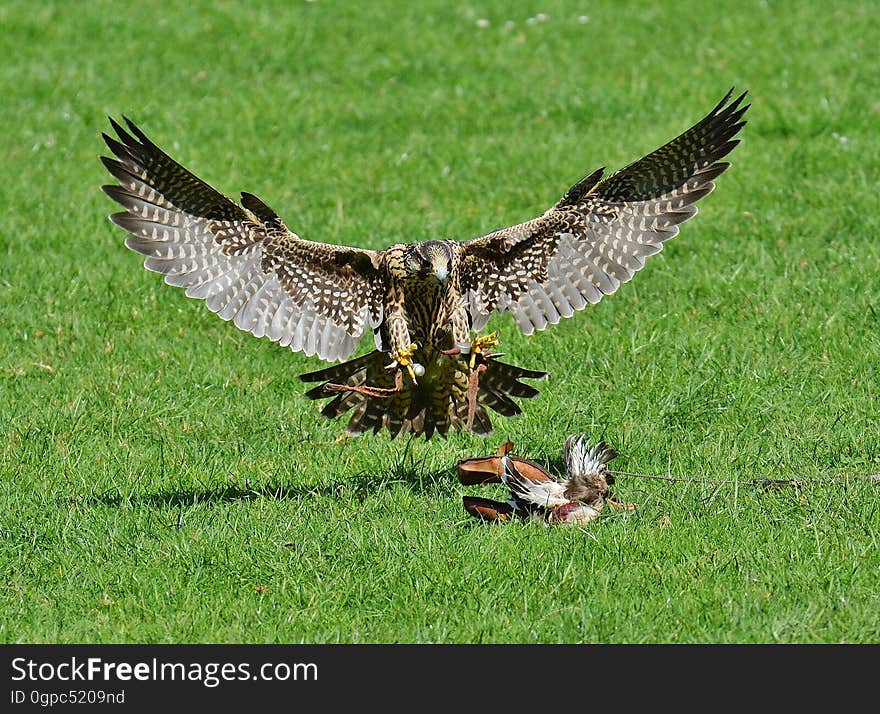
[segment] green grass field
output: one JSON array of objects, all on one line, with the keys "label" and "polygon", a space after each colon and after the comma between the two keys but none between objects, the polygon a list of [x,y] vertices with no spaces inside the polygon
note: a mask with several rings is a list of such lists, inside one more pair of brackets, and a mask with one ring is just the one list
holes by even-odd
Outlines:
[{"label": "green grass field", "polygon": [[[0,642],[22,642],[880,642],[880,483],[859,477],[880,472],[880,138],[880,20],[871,2],[632,3],[578,2],[261,3],[258,11],[234,2],[11,2],[0,5],[0,197],[4,215],[0,254]],[[435,237],[467,238],[539,215],[584,173],[604,165],[614,170],[669,140],[704,115],[732,85],[750,90],[749,122],[727,172],[696,218],[618,294],[531,339],[520,336],[510,315],[493,318],[509,361],[551,373],[519,419],[502,421],[488,440],[467,434],[429,440],[339,439],[345,423],[321,420],[296,376],[324,364],[239,331],[143,268],[107,215],[118,208],[99,189],[111,179],[98,160],[108,115],[127,114],[177,159],[228,195],[248,190],[266,200],[305,238],[371,248]],[[480,525],[463,511],[454,467],[460,458],[491,453],[508,437],[521,455],[557,463],[565,436],[582,430],[619,448],[618,470],[695,478],[695,483],[620,477],[616,495],[638,505],[635,513],[612,511],[583,529]],[[807,480],[802,486],[766,489],[750,485],[760,477]],[[465,491],[492,497],[502,490],[486,486]]]}]

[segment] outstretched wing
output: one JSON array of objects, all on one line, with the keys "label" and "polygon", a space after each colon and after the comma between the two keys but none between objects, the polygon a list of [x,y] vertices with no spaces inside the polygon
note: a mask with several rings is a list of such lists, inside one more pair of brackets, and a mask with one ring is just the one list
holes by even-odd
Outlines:
[{"label": "outstretched wing", "polygon": [[130,232],[126,246],[146,256],[145,268],[164,274],[167,283],[185,288],[187,296],[205,300],[209,309],[244,330],[329,361],[347,359],[355,350],[366,326],[376,327],[382,319],[382,281],[375,267],[375,252],[303,240],[287,228],[275,212],[254,195],[242,193],[241,206],[227,198],[166,155],[126,118],[129,133],[110,119],[119,140],[104,134],[104,139],[116,158],[100,157],[119,184],[103,186],[104,191],[127,210],[111,215],[111,220]]},{"label": "outstretched wing", "polygon": [[493,310],[511,311],[524,334],[533,334],[614,292],[642,268],[647,257],[661,251],[663,242],[677,235],[679,224],[698,213],[694,203],[714,190],[714,180],[730,166],[721,160],[740,142],[732,138],[746,122],[741,119],[749,105],[742,106],[745,93],[729,103],[733,89],[706,117],[671,142],[604,179],[602,168],[576,183],[554,207],[535,219],[463,243],[460,276],[461,292],[465,295],[474,330],[482,329]]}]

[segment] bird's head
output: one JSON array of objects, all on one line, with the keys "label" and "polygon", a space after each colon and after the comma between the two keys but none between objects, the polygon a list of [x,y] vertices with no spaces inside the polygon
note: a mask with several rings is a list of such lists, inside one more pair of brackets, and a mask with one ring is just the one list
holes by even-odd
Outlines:
[{"label": "bird's head", "polygon": [[441,284],[445,282],[452,271],[454,256],[452,248],[446,241],[436,240],[430,240],[424,242],[409,244],[404,248],[402,263],[403,278],[421,280],[434,279]]}]

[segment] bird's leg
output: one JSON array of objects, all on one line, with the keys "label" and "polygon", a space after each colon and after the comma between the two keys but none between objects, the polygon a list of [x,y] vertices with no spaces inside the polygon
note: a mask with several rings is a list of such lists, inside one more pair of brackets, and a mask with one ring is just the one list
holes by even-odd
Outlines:
[{"label": "bird's leg", "polygon": [[448,350],[444,350],[444,354],[455,355],[463,354],[468,355],[471,349],[471,338],[470,319],[464,306],[460,305],[451,312],[450,329],[453,347]]},{"label": "bird's leg", "polygon": [[413,357],[418,347],[411,339],[406,319],[401,312],[397,311],[386,317],[385,328],[387,332],[387,342],[390,346],[389,355],[392,361],[385,369],[405,368],[414,384],[417,384],[417,376],[424,374],[424,367],[417,363],[413,362]]},{"label": "bird's leg", "polygon": [[479,355],[487,354],[500,343],[495,332],[471,340],[470,322],[466,310],[463,308],[456,310],[453,314],[451,321],[453,344],[451,349],[442,351],[446,354],[453,355],[458,354],[469,355],[469,368],[473,371]]}]

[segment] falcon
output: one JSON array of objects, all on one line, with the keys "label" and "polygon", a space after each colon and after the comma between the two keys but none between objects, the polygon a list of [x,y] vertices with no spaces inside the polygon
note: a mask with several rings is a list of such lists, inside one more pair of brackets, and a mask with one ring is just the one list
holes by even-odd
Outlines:
[{"label": "falcon", "polygon": [[[430,435],[466,428],[485,435],[492,430],[486,407],[507,416],[522,412],[512,398],[537,396],[537,389],[519,380],[541,377],[545,373],[504,364],[492,350],[499,344],[494,334],[480,335],[493,312],[509,312],[527,336],[602,300],[630,280],[696,210],[695,203],[714,189],[714,180],[730,166],[722,160],[739,142],[734,137],[745,123],[744,93],[731,101],[733,89],[702,120],[666,145],[605,178],[603,168],[591,173],[572,186],[555,205],[536,218],[467,241],[435,240],[395,244],[380,251],[305,240],[288,228],[275,211],[253,194],[242,192],[239,203],[225,196],[168,156],[126,117],[126,129],[110,118],[116,137],[102,135],[114,158],[100,158],[117,182],[102,189],[125,210],[109,218],[129,232],[125,246],[145,256],[145,266],[241,329],[307,355],[341,364],[302,376],[303,381],[322,382],[306,394],[313,399],[332,397],[321,413],[332,418],[354,409],[347,431],[356,434],[367,430]],[[349,361],[367,330],[374,332],[375,350]]]}]

